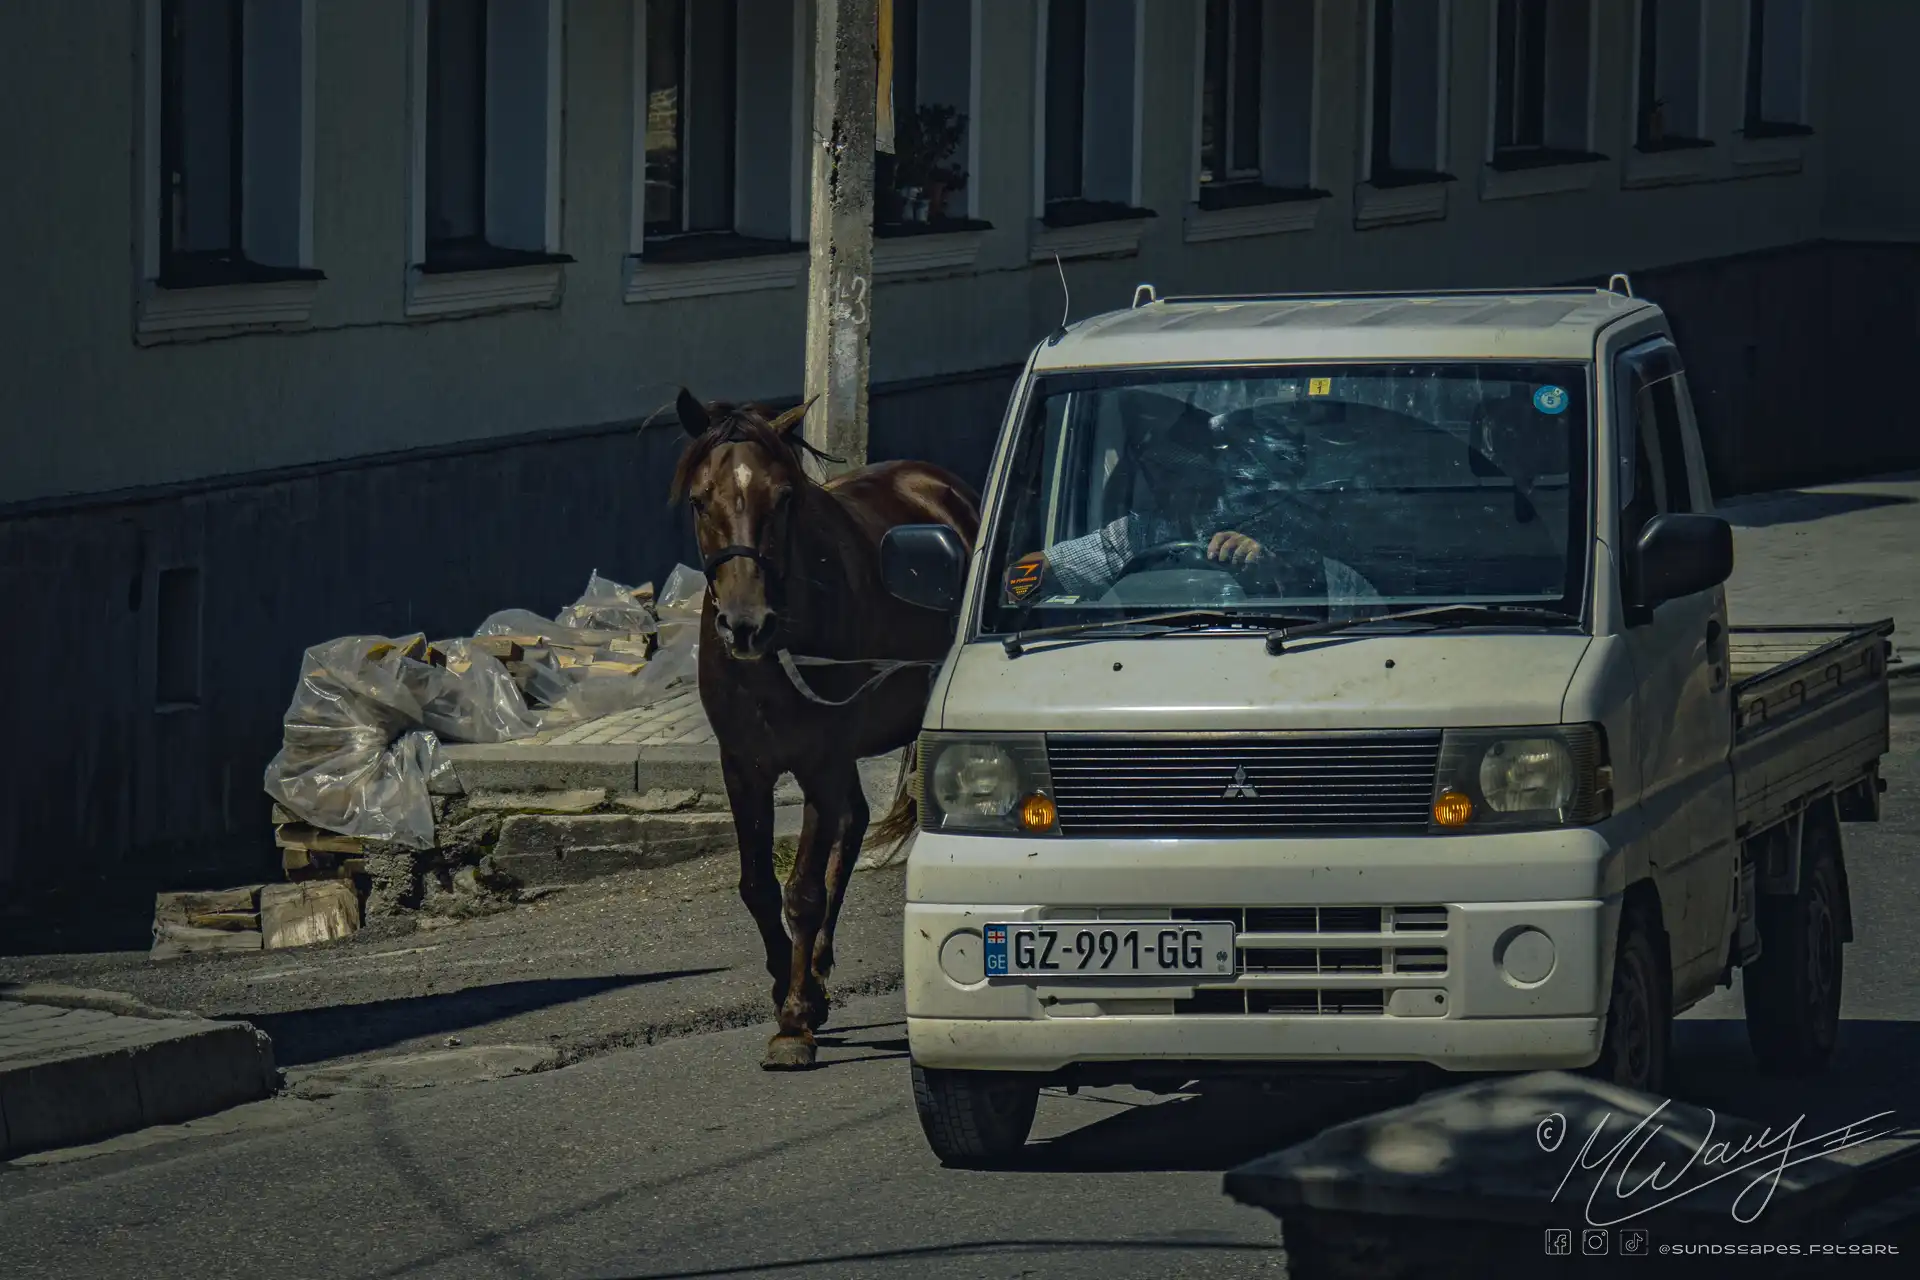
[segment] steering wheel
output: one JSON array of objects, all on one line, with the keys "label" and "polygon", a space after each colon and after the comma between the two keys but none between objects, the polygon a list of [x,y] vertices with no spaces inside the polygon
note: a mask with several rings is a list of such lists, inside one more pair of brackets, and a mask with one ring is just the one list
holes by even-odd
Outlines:
[{"label": "steering wheel", "polygon": [[1176,540],[1153,545],[1134,553],[1121,568],[1115,579],[1157,568],[1182,568],[1229,574],[1238,578],[1253,574],[1257,582],[1269,567],[1265,558],[1251,564],[1235,564],[1229,561],[1212,559],[1208,555],[1209,542],[1188,540]]}]

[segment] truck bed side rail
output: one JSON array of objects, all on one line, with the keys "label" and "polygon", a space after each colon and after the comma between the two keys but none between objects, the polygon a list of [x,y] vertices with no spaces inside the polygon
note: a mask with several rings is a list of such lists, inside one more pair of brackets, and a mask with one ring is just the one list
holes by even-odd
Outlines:
[{"label": "truck bed side rail", "polygon": [[1728,645],[1733,678],[1734,745],[1733,756],[1738,831],[1744,836],[1764,830],[1820,795],[1839,791],[1875,777],[1879,758],[1889,749],[1890,715],[1887,675],[1892,620],[1846,627],[1778,626],[1732,628]]}]

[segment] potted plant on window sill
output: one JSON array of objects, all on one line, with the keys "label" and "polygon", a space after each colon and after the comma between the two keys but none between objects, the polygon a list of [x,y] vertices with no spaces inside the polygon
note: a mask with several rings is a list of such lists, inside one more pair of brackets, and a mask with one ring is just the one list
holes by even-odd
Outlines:
[{"label": "potted plant on window sill", "polygon": [[967,177],[964,167],[954,161],[967,117],[952,106],[930,103],[920,105],[907,120],[898,142],[894,179],[911,221],[929,223],[945,221],[947,199],[965,187]]}]

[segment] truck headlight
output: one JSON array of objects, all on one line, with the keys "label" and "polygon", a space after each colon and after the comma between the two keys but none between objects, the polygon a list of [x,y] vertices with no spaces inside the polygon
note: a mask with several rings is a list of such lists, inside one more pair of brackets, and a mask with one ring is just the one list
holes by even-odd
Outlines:
[{"label": "truck headlight", "polygon": [[[1054,828],[1044,735],[990,735],[927,733],[919,741],[919,770],[916,784],[923,830],[1014,835],[1050,834]],[[1046,798],[1050,803],[1040,804],[1035,798]]]},{"label": "truck headlight", "polygon": [[1449,730],[1444,734],[1434,794],[1433,825],[1436,830],[1463,831],[1590,824],[1607,816],[1611,810],[1610,774],[1603,731],[1597,724],[1490,730]]}]

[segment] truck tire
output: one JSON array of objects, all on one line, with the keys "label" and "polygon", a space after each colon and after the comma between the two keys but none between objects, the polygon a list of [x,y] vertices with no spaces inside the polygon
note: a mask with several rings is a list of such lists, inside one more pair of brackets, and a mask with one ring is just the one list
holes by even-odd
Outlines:
[{"label": "truck tire", "polygon": [[1841,930],[1843,899],[1838,830],[1828,814],[1806,818],[1798,893],[1762,897],[1756,905],[1763,952],[1758,960],[1743,969],[1742,984],[1749,1042],[1763,1073],[1796,1076],[1816,1074],[1827,1066],[1837,1042],[1843,977]]},{"label": "truck tire", "polygon": [[1013,1073],[925,1069],[915,1063],[911,1072],[916,1110],[931,1149],[944,1164],[960,1167],[986,1168],[1006,1164],[1022,1150],[1036,1113],[1039,1082]]},{"label": "truck tire", "polygon": [[1629,902],[1622,911],[1602,1051],[1588,1073],[1617,1085],[1645,1093],[1664,1096],[1671,1030],[1671,984],[1657,909],[1644,902]]}]

